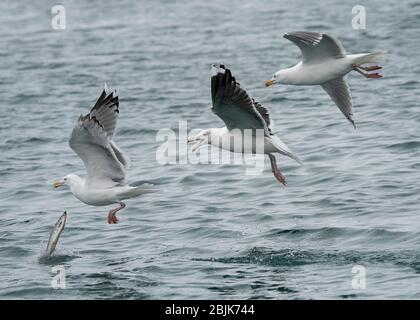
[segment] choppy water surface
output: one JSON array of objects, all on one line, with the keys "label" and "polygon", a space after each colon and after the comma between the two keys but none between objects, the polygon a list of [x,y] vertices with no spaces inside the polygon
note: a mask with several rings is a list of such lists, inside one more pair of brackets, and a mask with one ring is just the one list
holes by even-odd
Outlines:
[{"label": "choppy water surface", "polygon": [[[51,28],[51,1],[1,1],[0,8],[1,157],[0,162],[0,298],[146,298],[241,298],[309,299],[329,298],[420,298],[420,232],[419,211],[420,189],[420,137],[418,40],[420,7],[416,1],[371,1],[364,3],[367,10],[367,30],[352,30],[351,22],[354,3],[338,1],[198,1],[192,2],[123,0],[118,2],[88,1],[65,1],[67,30],[57,31]],[[301,168],[285,157],[278,160],[289,182],[285,189],[273,178],[267,162],[263,175],[247,176],[242,165],[158,165],[155,156],[157,150],[156,133],[159,128],[178,129],[178,120],[188,121],[189,129],[221,126],[221,121],[210,112],[210,63],[222,62],[229,66],[244,87],[271,110],[279,134],[306,164]],[[92,104],[105,81],[120,93],[120,119],[116,141],[131,157],[130,181],[153,181],[161,192],[129,200],[118,225],[107,225],[105,216],[110,207],[90,207],[79,202],[66,190],[53,190],[50,182],[71,172],[83,173],[82,163],[67,145],[68,136],[78,116]],[[348,123],[320,87],[264,87],[263,82],[281,67],[292,65],[299,57],[299,49],[281,36],[284,32],[302,29],[329,32],[339,37],[349,52],[388,51],[382,80],[370,80],[353,73],[349,78],[354,98],[357,131]],[[42,257],[51,228],[65,209],[69,214],[56,256],[49,258]],[[67,289],[53,291],[51,267],[58,265],[65,267]],[[351,289],[354,265],[365,266],[367,274],[365,290]]]}]

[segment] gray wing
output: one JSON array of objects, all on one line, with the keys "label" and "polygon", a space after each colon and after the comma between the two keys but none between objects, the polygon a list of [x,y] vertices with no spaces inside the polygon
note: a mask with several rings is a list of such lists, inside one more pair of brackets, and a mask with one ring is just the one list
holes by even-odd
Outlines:
[{"label": "gray wing", "polygon": [[259,102],[252,99],[255,107],[256,109],[264,120],[267,126],[270,133],[272,133],[273,128],[274,124],[272,120],[268,109]]},{"label": "gray wing", "polygon": [[245,90],[241,88],[232,75],[230,70],[226,68],[221,64],[217,72],[211,79],[211,89],[213,108],[212,106],[212,111],[223,120],[228,130],[237,129],[263,129],[267,135],[269,134],[268,127],[265,120],[257,110],[254,103]]},{"label": "gray wing", "polygon": [[350,89],[345,78],[339,78],[326,82],[320,86],[329,94],[329,95],[345,116],[353,125],[356,128],[355,124],[352,118],[353,117],[352,106],[352,99]]},{"label": "gray wing", "polygon": [[119,105],[118,96],[114,96],[114,92],[107,94],[105,88],[94,106],[88,114],[80,116],[77,124],[72,131],[69,141],[69,145],[73,150],[82,160],[86,168],[87,174],[86,181],[89,186],[111,187],[118,184],[125,184],[125,168],[127,165],[127,161],[122,152],[111,139],[114,134],[116,126],[118,109]]},{"label": "gray wing", "polygon": [[341,58],[345,56],[345,51],[340,41],[329,35],[322,33],[309,32],[301,31],[296,32],[286,33],[283,37],[289,40],[296,44],[301,50],[304,63],[317,63],[328,59],[335,58]]}]

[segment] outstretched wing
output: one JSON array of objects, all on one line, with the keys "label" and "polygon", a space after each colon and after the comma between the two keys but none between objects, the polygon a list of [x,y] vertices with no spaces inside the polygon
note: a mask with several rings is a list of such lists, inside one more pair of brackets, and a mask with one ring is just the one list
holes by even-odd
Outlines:
[{"label": "outstretched wing", "polygon": [[272,133],[272,132],[274,125],[273,120],[272,120],[268,109],[259,102],[252,99],[255,107],[258,112],[264,120],[267,126],[270,133]]},{"label": "outstretched wing", "polygon": [[86,168],[87,175],[86,180],[89,187],[101,186],[101,188],[113,186],[119,184],[125,184],[125,168],[127,165],[127,160],[121,151],[112,140],[115,130],[117,122],[117,115],[119,111],[119,104],[118,97],[115,92],[108,93],[104,89],[94,106],[88,114],[80,116],[77,124],[72,131],[69,141],[69,145],[73,150],[82,160]]},{"label": "outstretched wing", "polygon": [[301,50],[304,63],[317,63],[328,59],[335,58],[341,58],[345,56],[345,51],[340,41],[329,35],[322,33],[309,32],[301,31],[296,32],[286,33],[283,37],[289,40],[296,44]]},{"label": "outstretched wing", "polygon": [[352,99],[349,87],[345,78],[339,78],[323,83],[321,86],[329,95],[345,116],[353,125],[356,128],[355,124],[353,120],[352,103]]},{"label": "outstretched wing", "polygon": [[213,106],[212,111],[223,120],[228,130],[237,129],[263,129],[267,135],[269,134],[268,127],[262,115],[258,112],[253,100],[249,96],[245,90],[241,88],[232,75],[230,70],[225,68],[223,65],[220,65],[216,74],[211,77],[211,90]]}]

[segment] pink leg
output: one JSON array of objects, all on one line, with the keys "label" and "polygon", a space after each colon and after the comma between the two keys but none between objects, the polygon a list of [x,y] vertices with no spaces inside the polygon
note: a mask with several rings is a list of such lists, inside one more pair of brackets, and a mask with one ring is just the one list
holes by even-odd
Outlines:
[{"label": "pink leg", "polygon": [[277,180],[285,186],[286,186],[286,180],[285,178],[278,168],[276,163],[276,159],[274,155],[270,154],[268,154],[270,161],[272,169],[273,174]]},{"label": "pink leg", "polygon": [[369,71],[381,69],[382,68],[378,66],[368,67],[363,67],[355,65],[354,67],[353,65],[353,70],[354,70],[363,75],[364,77],[369,78],[380,78],[383,76],[378,73],[370,73],[362,71],[362,70]]},{"label": "pink leg", "polygon": [[375,66],[362,67],[364,66],[359,66],[357,67],[365,71],[372,71],[382,69],[382,67],[378,65],[373,65]]},{"label": "pink leg", "polygon": [[116,213],[127,206],[124,204],[126,203],[120,202],[119,201],[120,207],[112,209],[109,212],[108,217],[107,219],[109,224],[117,224],[118,222],[118,218],[116,217]]}]

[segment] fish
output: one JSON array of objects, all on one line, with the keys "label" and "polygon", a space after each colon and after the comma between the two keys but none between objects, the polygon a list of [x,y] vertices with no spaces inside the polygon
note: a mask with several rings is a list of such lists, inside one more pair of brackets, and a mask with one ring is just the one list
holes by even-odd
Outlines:
[{"label": "fish", "polygon": [[50,235],[48,243],[46,250],[46,254],[47,256],[51,256],[54,252],[60,236],[65,226],[65,224],[67,216],[67,212],[65,210],[64,212],[57,221]]}]

